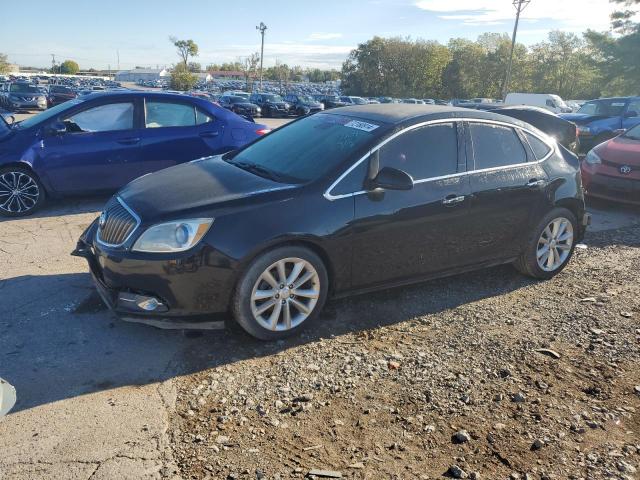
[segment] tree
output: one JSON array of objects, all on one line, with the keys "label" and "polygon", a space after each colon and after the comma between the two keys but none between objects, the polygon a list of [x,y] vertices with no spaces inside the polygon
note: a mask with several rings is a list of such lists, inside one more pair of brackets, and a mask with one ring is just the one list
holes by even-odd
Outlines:
[{"label": "tree", "polygon": [[0,53],[0,74],[4,74],[9,73],[10,68],[8,60],[8,56],[5,54]]},{"label": "tree", "polygon": [[184,66],[187,66],[189,57],[198,56],[198,47],[196,43],[191,39],[185,40],[180,40],[173,36],[172,35],[169,39],[177,49],[178,54],[182,60]]},{"label": "tree", "polygon": [[187,66],[182,63],[177,63],[173,68],[171,72],[170,83],[170,87],[175,90],[185,91],[190,90],[194,87],[197,82],[197,76],[190,72]]},{"label": "tree", "polygon": [[189,62],[188,65],[188,70],[195,73],[198,73],[202,71],[201,66],[201,64],[196,62]]},{"label": "tree", "polygon": [[58,72],[53,72],[55,73],[75,75],[80,70],[79,65],[74,61],[70,60],[66,60],[57,68]]},{"label": "tree", "polygon": [[235,67],[237,68],[232,68],[226,71],[241,71],[245,78],[245,83],[247,90],[252,91],[249,83],[250,79],[255,79],[257,74],[257,67],[259,63],[260,59],[260,54],[256,52],[245,58],[243,62],[237,62],[234,64],[223,64],[223,67],[228,66]]}]

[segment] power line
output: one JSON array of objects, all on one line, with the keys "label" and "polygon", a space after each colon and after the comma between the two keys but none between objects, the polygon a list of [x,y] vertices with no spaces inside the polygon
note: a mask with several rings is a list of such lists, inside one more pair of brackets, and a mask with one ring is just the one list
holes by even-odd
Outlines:
[{"label": "power line", "polygon": [[504,101],[507,95],[511,78],[513,59],[514,52],[516,43],[517,32],[519,24],[520,16],[526,7],[530,4],[531,0],[513,0],[513,4],[516,9],[516,18],[513,32],[511,48],[510,52],[510,56],[504,81],[502,91],[502,97]]}]

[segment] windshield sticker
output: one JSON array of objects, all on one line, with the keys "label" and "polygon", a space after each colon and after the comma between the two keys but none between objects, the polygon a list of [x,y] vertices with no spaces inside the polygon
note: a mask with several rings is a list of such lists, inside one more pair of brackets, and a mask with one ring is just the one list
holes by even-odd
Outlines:
[{"label": "windshield sticker", "polygon": [[353,128],[364,131],[369,132],[370,132],[380,127],[378,126],[380,125],[376,125],[368,123],[362,121],[352,120],[345,124],[346,127]]},{"label": "windshield sticker", "polygon": [[616,107],[624,107],[625,105],[625,103],[612,103],[611,106]]}]

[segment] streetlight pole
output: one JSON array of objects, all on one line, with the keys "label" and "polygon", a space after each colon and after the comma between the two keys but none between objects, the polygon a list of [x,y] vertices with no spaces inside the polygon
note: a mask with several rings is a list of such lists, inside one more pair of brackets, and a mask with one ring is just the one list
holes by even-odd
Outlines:
[{"label": "streetlight pole", "polygon": [[509,61],[503,85],[502,92],[502,97],[504,101],[507,95],[511,78],[513,59],[514,52],[516,43],[517,32],[519,24],[520,16],[522,12],[529,4],[531,0],[513,0],[513,4],[517,11],[515,23],[512,37],[512,41]]},{"label": "streetlight pole", "polygon": [[262,90],[263,74],[263,63],[264,45],[264,41],[265,31],[267,30],[267,26],[262,22],[260,22],[260,24],[255,28],[260,31],[261,37],[261,44],[260,67],[260,90]]}]

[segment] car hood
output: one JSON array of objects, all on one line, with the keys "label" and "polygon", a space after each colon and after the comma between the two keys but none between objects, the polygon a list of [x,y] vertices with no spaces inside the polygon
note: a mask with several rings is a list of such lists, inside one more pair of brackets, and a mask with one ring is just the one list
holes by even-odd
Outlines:
[{"label": "car hood", "polygon": [[119,197],[146,222],[150,220],[175,218],[175,215],[189,216],[203,210],[228,207],[241,202],[246,203],[266,194],[293,188],[293,185],[279,183],[263,178],[241,169],[225,161],[219,156],[196,160],[145,175],[131,182],[118,193]]},{"label": "car hood", "polygon": [[317,102],[301,102],[301,106],[302,105],[313,108],[321,108],[321,103]]},{"label": "car hood", "polygon": [[625,165],[640,166],[640,141],[620,136],[606,142],[596,147],[595,151],[602,159],[616,164]]},{"label": "car hood", "polygon": [[609,117],[602,115],[593,115],[573,113],[567,114],[560,114],[559,116],[564,119],[579,125],[584,125],[600,119],[609,118]]}]

